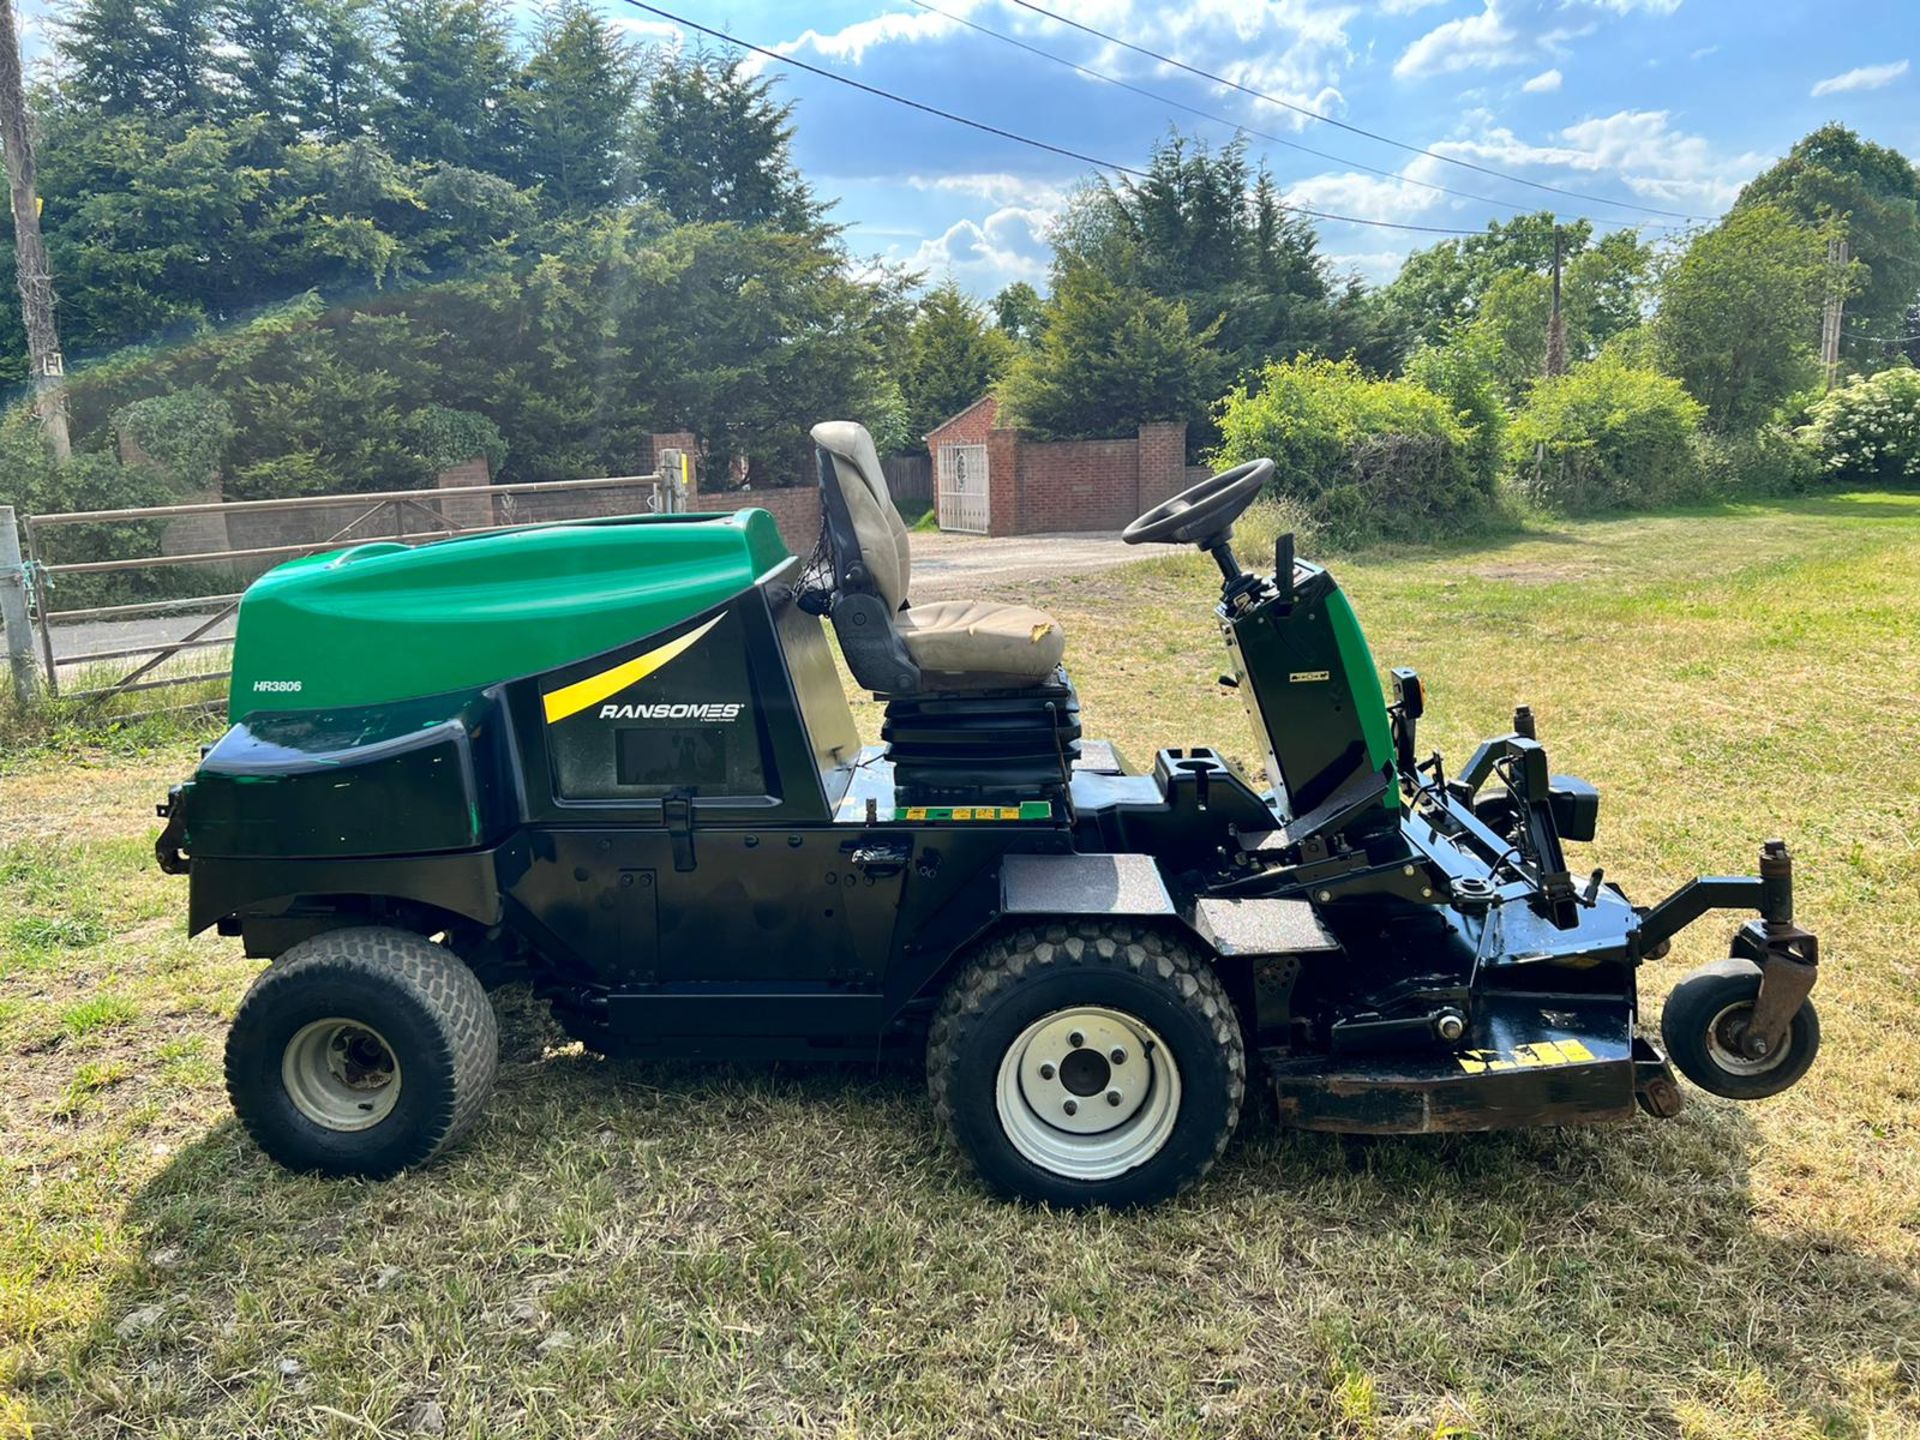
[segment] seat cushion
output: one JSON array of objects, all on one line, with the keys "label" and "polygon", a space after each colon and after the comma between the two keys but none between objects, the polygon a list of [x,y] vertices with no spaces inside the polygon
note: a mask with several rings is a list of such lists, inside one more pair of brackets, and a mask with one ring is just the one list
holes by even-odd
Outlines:
[{"label": "seat cushion", "polygon": [[942,601],[914,605],[895,616],[896,626],[913,661],[927,676],[930,689],[944,677],[967,677],[976,685],[1001,681],[1016,685],[1044,680],[1061,664],[1066,640],[1059,623],[1045,612],[1028,606],[977,601]]}]

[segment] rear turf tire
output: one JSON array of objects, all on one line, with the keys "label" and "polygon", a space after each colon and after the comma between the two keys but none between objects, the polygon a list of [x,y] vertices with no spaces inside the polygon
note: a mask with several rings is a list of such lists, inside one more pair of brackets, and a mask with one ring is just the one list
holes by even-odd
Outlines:
[{"label": "rear turf tire", "polygon": [[429,1161],[461,1137],[478,1119],[493,1081],[499,1048],[495,1016],[479,978],[452,952],[414,933],[385,927],[358,927],[325,932],[293,946],[257,977],[235,1015],[226,1046],[226,1086],[236,1114],[264,1152],[291,1170],[380,1179]]},{"label": "rear turf tire", "polygon": [[[1176,1195],[1201,1179],[1222,1153],[1237,1123],[1245,1093],[1246,1057],[1238,1014],[1210,964],[1189,945],[1153,929],[1121,922],[1074,921],[1022,928],[988,942],[951,983],[934,1019],[927,1051],[929,1087],[938,1122],[989,1188],[1002,1196],[1068,1208],[1146,1206]],[[1114,1115],[1125,1118],[1104,1132],[1085,1133]],[[1114,1049],[1125,1053],[1119,1066],[1107,1062]]]},{"label": "rear turf tire", "polygon": [[1781,1048],[1761,1062],[1748,1059],[1737,1048],[1738,1031],[1750,1014],[1762,981],[1759,967],[1747,959],[1729,958],[1697,967],[1671,991],[1661,1014],[1661,1036],[1669,1058],[1691,1082],[1710,1093],[1734,1100],[1758,1100],[1781,1093],[1803,1077],[1816,1059],[1820,1042],[1818,1016],[1810,999],[1804,1002],[1790,1024]]}]

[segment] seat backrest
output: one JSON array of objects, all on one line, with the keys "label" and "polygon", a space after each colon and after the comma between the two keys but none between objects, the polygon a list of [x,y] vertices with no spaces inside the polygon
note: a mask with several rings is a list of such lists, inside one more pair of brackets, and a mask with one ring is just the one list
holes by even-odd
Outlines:
[{"label": "seat backrest", "polygon": [[[897,612],[908,599],[910,580],[909,533],[891,498],[872,437],[864,427],[848,420],[818,423],[810,432],[822,455],[820,472],[829,541],[833,551],[836,586],[873,589],[886,603],[889,611]],[[864,588],[853,571],[864,571]]]}]

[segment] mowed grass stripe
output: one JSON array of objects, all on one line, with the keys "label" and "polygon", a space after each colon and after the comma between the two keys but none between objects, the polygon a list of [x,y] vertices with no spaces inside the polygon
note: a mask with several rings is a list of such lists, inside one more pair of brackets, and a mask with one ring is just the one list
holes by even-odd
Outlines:
[{"label": "mowed grass stripe", "polygon": [[[330,1184],[277,1172],[229,1121],[217,1071],[223,1023],[255,969],[229,940],[180,936],[184,888],[151,868],[152,802],[193,763],[190,743],[145,756],[47,750],[0,773],[0,1389],[8,1416],[62,1435],[403,1434],[438,1406],[450,1433],[481,1435],[1055,1435],[1920,1436],[1920,981],[1918,695],[1920,496],[1877,494],[1557,527],[1479,546],[1367,553],[1336,563],[1382,664],[1415,664],[1430,686],[1423,740],[1458,763],[1522,701],[1534,706],[1556,766],[1601,785],[1601,841],[1576,855],[1651,900],[1697,872],[1744,870],[1766,834],[1794,841],[1802,915],[1823,934],[1826,1055],[1802,1088],[1745,1109],[1697,1095],[1680,1121],[1513,1135],[1352,1141],[1249,1124],[1212,1179],[1178,1203],[1147,1215],[1060,1217],[985,1201],[937,1145],[915,1075],[607,1065],[570,1048],[523,995],[502,995],[506,1062],[492,1115],[447,1163],[384,1185]],[[1090,728],[1144,764],[1157,744],[1215,743],[1246,764],[1257,758],[1237,696],[1213,683],[1222,666],[1205,561],[1180,557],[1018,591],[1062,617]],[[1723,949],[1733,917],[1704,921],[1645,979],[1650,994]]]}]

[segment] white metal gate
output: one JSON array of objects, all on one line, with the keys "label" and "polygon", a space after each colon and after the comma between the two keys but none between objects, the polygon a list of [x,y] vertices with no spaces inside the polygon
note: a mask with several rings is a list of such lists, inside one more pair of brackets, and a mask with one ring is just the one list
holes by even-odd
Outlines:
[{"label": "white metal gate", "polygon": [[938,524],[941,529],[980,534],[989,533],[988,464],[987,448],[984,444],[961,445],[940,445],[937,481]]}]

